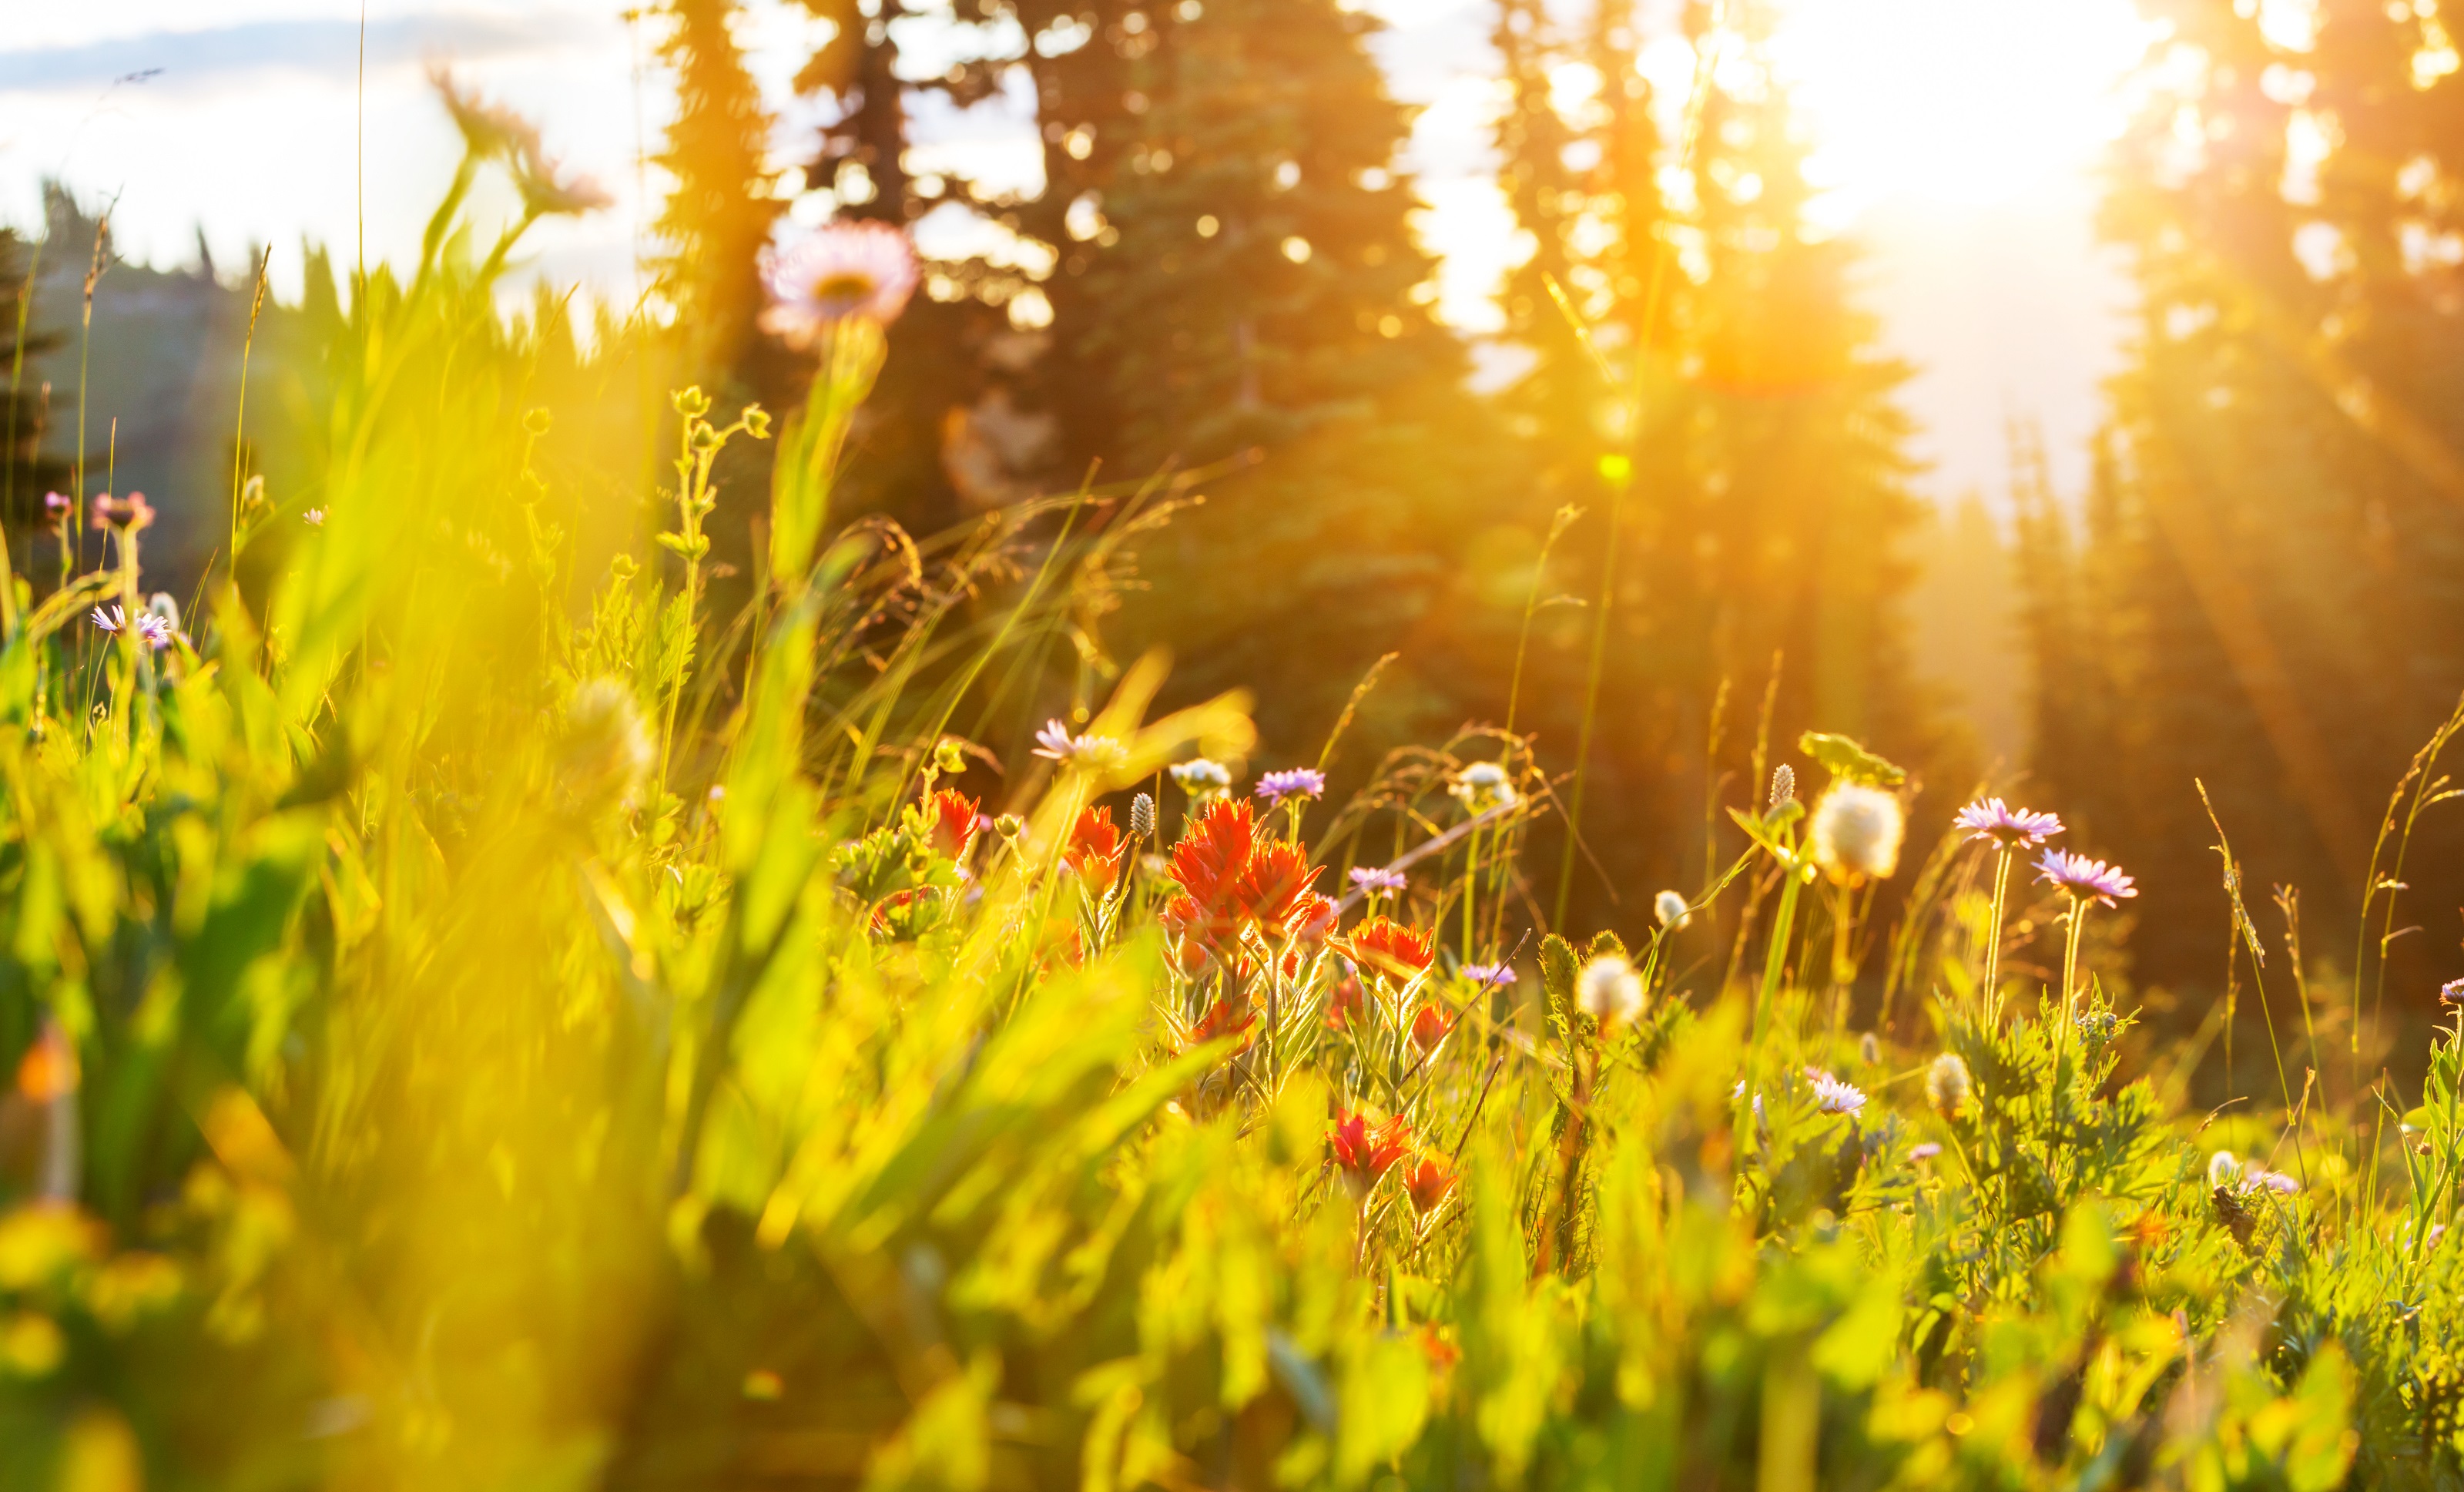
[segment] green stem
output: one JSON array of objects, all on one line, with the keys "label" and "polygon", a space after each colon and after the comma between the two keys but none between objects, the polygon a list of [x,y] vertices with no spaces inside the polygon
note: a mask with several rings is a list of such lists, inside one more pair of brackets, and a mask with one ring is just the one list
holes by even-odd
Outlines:
[{"label": "green stem", "polygon": [[1994,875],[1994,886],[1986,949],[1982,1000],[1989,1023],[1998,1023],[2000,1007],[1998,998],[1998,962],[2006,909],[2007,878],[2012,853],[2007,845],[1997,852]]},{"label": "green stem", "polygon": [[1775,999],[1785,968],[1787,950],[1792,938],[1801,879],[1797,867],[1792,862],[1783,864],[1785,878],[1767,954],[1764,976],[1756,1005],[1751,1042],[1745,1080],[1736,1099],[1735,1130],[1735,1152],[1742,1163],[1752,1103],[1759,1092],[1763,1074],[1763,1056]]}]

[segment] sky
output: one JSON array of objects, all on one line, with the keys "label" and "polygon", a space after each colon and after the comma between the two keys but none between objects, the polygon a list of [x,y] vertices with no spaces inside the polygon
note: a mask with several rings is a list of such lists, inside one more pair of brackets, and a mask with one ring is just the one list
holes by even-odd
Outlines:
[{"label": "sky", "polygon": [[[201,238],[224,272],[237,274],[256,244],[272,243],[276,292],[297,284],[301,241],[323,241],[342,259],[407,257],[451,168],[457,143],[425,79],[428,67],[449,59],[467,82],[543,121],[550,148],[616,196],[608,212],[541,225],[533,242],[535,273],[629,301],[639,289],[635,244],[659,183],[636,165],[665,120],[665,80],[618,0],[366,0],[363,51],[360,0],[0,0],[0,222],[33,225],[43,178],[61,177],[91,203],[112,203],[121,252],[148,263],[192,263]],[[1889,348],[1918,370],[1906,398],[1922,428],[1923,488],[1940,499],[2002,492],[2008,422],[2038,421],[2065,489],[2081,480],[2102,377],[2116,367],[2129,302],[2124,279],[2093,234],[2098,150],[2120,124],[2119,83],[2147,34],[2124,0],[1771,0],[1779,14],[1772,54],[1812,129],[1825,226],[1866,248],[1863,292]],[[1389,23],[1376,47],[1397,95],[1421,106],[1407,160],[1425,204],[1419,230],[1441,257],[1441,315],[1475,337],[1497,324],[1492,292],[1519,251],[1495,186],[1486,132],[1500,99],[1485,40],[1491,0],[1356,0]],[[918,121],[922,154],[961,153],[975,171],[1032,184],[1041,170],[1020,99],[995,100],[965,116],[943,110]],[[787,79],[821,33],[799,7],[750,0],[742,39],[790,134],[812,122]],[[1666,97],[1682,97],[1691,58],[1673,41],[1644,57]],[[927,249],[969,242],[960,224],[928,223]],[[930,48],[929,23],[913,22],[912,47]]]}]

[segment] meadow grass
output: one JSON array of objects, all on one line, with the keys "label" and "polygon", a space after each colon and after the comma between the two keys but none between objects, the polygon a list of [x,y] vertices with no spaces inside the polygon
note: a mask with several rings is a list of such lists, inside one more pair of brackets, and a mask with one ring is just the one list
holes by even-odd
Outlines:
[{"label": "meadow grass", "polygon": [[[1358,799],[1327,803],[1316,769],[1286,768],[1243,796],[1228,770],[1256,745],[1239,698],[1157,715],[1161,663],[1088,667],[1083,629],[1139,509],[1057,498],[922,546],[876,523],[832,528],[828,494],[883,341],[862,316],[822,328],[809,404],[778,423],[679,391],[661,530],[582,576],[539,456],[561,413],[534,401],[540,333],[506,327],[491,299],[512,240],[473,256],[460,207],[473,154],[409,279],[364,278],[323,369],[297,492],[234,498],[236,568],[273,578],[188,618],[140,594],[143,514],[105,508],[106,563],[52,587],[11,576],[0,664],[0,885],[9,948],[0,991],[0,1484],[26,1488],[1133,1487],[2289,1487],[2449,1485],[2457,1478],[2456,1251],[2443,1247],[2461,1173],[2458,1029],[2439,1034],[2420,1093],[2343,1086],[2325,1102],[2315,1031],[2272,1103],[2184,1112],[2181,1063],[2148,1050],[2079,954],[2100,881],[2073,879],[2058,987],[2013,960],[2013,845],[1932,845],[1901,923],[1872,927],[1873,889],[1898,861],[1897,768],[1835,736],[1728,812],[1738,854],[1660,906],[1647,941],[1529,931],[1518,849],[1553,791],[1528,740],[1491,730],[1390,758]],[[709,519],[725,446],[779,441],[748,605],[714,618]],[[1054,649],[1076,656],[1070,713],[1007,762],[978,741],[1000,703],[1051,691]],[[1889,1030],[1853,1029],[1855,974],[1879,947],[1893,974]]]}]

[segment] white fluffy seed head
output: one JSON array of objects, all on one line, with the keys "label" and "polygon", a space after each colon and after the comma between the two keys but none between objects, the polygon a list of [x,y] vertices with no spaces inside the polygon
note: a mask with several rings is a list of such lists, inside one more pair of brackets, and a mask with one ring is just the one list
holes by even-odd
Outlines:
[{"label": "white fluffy seed head", "polygon": [[1583,1010],[1592,1015],[1605,1031],[1639,1019],[1646,999],[1640,976],[1626,958],[1613,954],[1596,956],[1584,965],[1577,976],[1577,1000]]},{"label": "white fluffy seed head", "polygon": [[2208,1181],[2211,1189],[2225,1189],[2236,1186],[2241,1178],[2241,1166],[2231,1151],[2218,1151],[2211,1155],[2208,1169]]},{"label": "white fluffy seed head", "polygon": [[1897,796],[1880,789],[1854,783],[1838,783],[1827,791],[1815,809],[1811,829],[1811,852],[1815,862],[1836,882],[1854,885],[1868,879],[1885,880],[1896,871],[1904,827],[1903,812]]},{"label": "white fluffy seed head", "polygon": [[1925,1084],[1928,1100],[1938,1111],[1954,1116],[1964,1111],[1971,1096],[1972,1083],[1969,1071],[1963,1059],[1953,1052],[1943,1052],[1927,1067]]},{"label": "white fluffy seed head", "polygon": [[1655,899],[1655,914],[1658,921],[1663,928],[1682,929],[1690,923],[1691,916],[1687,901],[1681,893],[1672,889],[1660,892]]},{"label": "white fluffy seed head", "polygon": [[646,722],[629,687],[615,678],[600,677],[583,682],[575,689],[566,704],[559,759],[560,774],[576,801],[596,806],[612,802],[629,807],[653,764],[655,752]]}]

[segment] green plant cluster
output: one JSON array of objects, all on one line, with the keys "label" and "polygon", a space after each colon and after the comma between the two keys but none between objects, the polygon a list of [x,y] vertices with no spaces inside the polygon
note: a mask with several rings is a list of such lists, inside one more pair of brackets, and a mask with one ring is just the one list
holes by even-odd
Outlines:
[{"label": "green plant cluster", "polygon": [[[136,518],[111,531],[113,565],[47,593],[10,576],[0,628],[0,1485],[47,1488],[1255,1487],[1685,1485],[1768,1488],[2447,1485],[2459,1475],[2456,1252],[2442,1236],[2464,1165],[2457,1030],[2441,1037],[2425,1093],[2373,1120],[2314,1111],[2184,1115],[2122,1069],[2128,1019],[2099,986],[1980,985],[1979,897],[1918,902],[1901,934],[1923,1008],[1890,1040],[1850,1031],[1819,943],[1851,944],[1860,875],[1790,790],[1735,812],[1749,847],[1636,947],[1520,934],[1513,856],[1550,798],[1529,757],[1485,735],[1389,763],[1366,806],[1335,811],[1295,772],[1279,805],[1231,797],[1188,759],[1240,757],[1253,740],[1236,698],[1152,717],[1162,666],[1141,662],[1001,776],[953,722],[1057,634],[1109,540],[1049,543],[1006,609],[975,619],[956,577],[1017,546],[969,539],[924,560],[875,526],[826,533],[839,438],[879,359],[878,328],[846,327],[808,406],[784,421],[759,594],[732,628],[703,614],[699,539],[715,450],[767,429],[680,394],[675,527],[579,581],[531,457],[554,421],[526,399],[529,346],[490,305],[502,243],[472,269],[450,202],[409,283],[369,282],[333,360],[317,488],[235,514],[244,543],[284,546],[262,605],[227,591],[203,623],[137,596]],[[1705,948],[1720,898],[1743,898],[1762,967]],[[1807,746],[1868,795],[1897,770],[1848,741]],[[87,613],[115,596],[160,625],[99,627]]]}]

